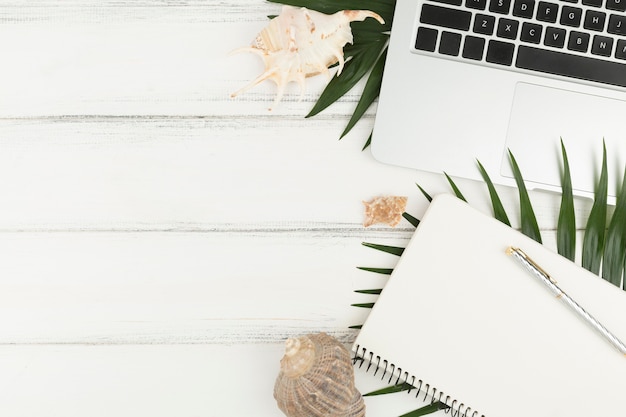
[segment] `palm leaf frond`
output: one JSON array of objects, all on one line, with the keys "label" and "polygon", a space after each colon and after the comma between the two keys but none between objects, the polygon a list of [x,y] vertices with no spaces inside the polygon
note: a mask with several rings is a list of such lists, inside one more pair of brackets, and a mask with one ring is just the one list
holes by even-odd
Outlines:
[{"label": "palm leaf frond", "polygon": [[456,184],[448,174],[444,172],[444,174],[453,191],[457,198],[458,198],[466,202],[468,200],[464,197],[459,188]]},{"label": "palm leaf frond", "polygon": [[608,281],[615,285],[620,286],[624,269],[624,263],[626,252],[626,172],[622,183],[621,190],[618,194],[615,207],[606,235],[605,249],[604,249],[602,265],[602,277]]},{"label": "palm leaf frond", "polygon": [[432,201],[432,197],[429,193],[425,191],[425,189],[418,184],[416,182],[416,185],[427,200],[430,202]]},{"label": "palm leaf frond", "polygon": [[373,307],[375,303],[371,302],[367,303],[359,303],[351,304],[352,307],[365,308],[369,309],[373,308]]},{"label": "palm leaf frond", "polygon": [[378,58],[372,69],[361,95],[361,97],[347,125],[341,135],[340,139],[344,137],[356,124],[360,120],[367,110],[379,95],[386,56],[386,50],[384,50]]},{"label": "palm leaf frond", "polygon": [[402,215],[405,219],[415,227],[419,226],[420,220],[409,214],[405,212]]},{"label": "palm leaf frond", "polygon": [[354,57],[345,63],[343,70],[340,76],[333,77],[327,85],[319,97],[316,103],[306,117],[311,117],[316,115],[338,100],[355,86],[370,70],[379,57],[382,51],[385,46],[385,42],[380,42],[355,52]]},{"label": "palm leaf frond", "polygon": [[572,261],[575,259],[576,235],[576,230],[574,206],[573,191],[568,158],[562,139],[561,141],[561,148],[563,161],[562,190],[561,202],[557,226],[557,249],[558,253]]},{"label": "palm leaf frond", "polygon": [[362,149],[363,150],[367,149],[371,144],[372,137],[372,133],[370,133],[370,134],[364,145]]},{"label": "palm leaf frond", "polygon": [[385,245],[376,244],[365,242],[361,243],[367,247],[371,248],[397,256],[401,256],[404,251],[405,248]]},{"label": "palm leaf frond", "polygon": [[587,221],[583,240],[582,257],[581,261],[582,267],[596,274],[599,274],[604,246],[606,224],[607,218],[607,205],[608,179],[606,149],[606,145],[603,143],[603,156],[600,177],[597,184],[594,197],[594,202]]},{"label": "palm leaf frond", "polygon": [[522,174],[513,154],[509,150],[509,159],[518,190],[519,194],[520,206],[521,230],[524,234],[540,243],[542,243],[541,235],[534,211],[525,184]]},{"label": "palm leaf frond", "polygon": [[378,295],[382,292],[382,289],[366,289],[364,290],[355,290],[354,292],[363,294]]},{"label": "palm leaf frond", "polygon": [[478,167],[482,177],[487,185],[493,209],[494,217],[509,226],[511,225],[510,221],[507,215],[500,198],[496,190],[494,185],[487,172],[481,163],[477,160]]},{"label": "palm leaf frond", "polygon": [[363,267],[357,267],[357,268],[362,270],[376,273],[380,274],[389,275],[392,273],[393,269],[391,268],[381,268]]}]

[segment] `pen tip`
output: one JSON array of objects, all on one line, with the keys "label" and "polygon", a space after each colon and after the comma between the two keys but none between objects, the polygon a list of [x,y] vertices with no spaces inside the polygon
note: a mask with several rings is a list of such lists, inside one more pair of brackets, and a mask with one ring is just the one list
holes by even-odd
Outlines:
[{"label": "pen tip", "polygon": [[506,254],[510,256],[511,255],[513,254],[514,250],[514,248],[510,246],[506,249]]}]

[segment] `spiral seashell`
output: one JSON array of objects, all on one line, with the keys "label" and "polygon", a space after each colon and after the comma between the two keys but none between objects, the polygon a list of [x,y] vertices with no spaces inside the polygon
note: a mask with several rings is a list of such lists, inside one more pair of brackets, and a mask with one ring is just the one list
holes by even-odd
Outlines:
[{"label": "spiral seashell", "polygon": [[365,404],[359,391],[355,388],[354,375],[350,353],[341,343],[331,336],[324,333],[317,333],[287,340],[284,357],[280,360],[280,371],[274,387],[274,396],[279,407],[287,417],[363,417],[365,413]]},{"label": "spiral seashell", "polygon": [[339,63],[337,73],[341,73],[344,63],[343,47],[347,43],[353,43],[353,38],[350,23],[354,21],[361,21],[369,17],[376,18],[381,24],[385,22],[377,13],[367,10],[345,10],[329,15],[302,7],[300,8],[284,5],[280,14],[271,20],[268,26],[259,33],[250,47],[237,49],[233,52],[251,52],[260,56],[265,64],[265,71],[252,82],[231,95],[233,98],[267,79],[276,82],[278,90],[274,106],[281,100],[286,85],[295,80],[300,86],[301,98],[304,92],[304,78],[324,73],[330,78],[329,66]]}]

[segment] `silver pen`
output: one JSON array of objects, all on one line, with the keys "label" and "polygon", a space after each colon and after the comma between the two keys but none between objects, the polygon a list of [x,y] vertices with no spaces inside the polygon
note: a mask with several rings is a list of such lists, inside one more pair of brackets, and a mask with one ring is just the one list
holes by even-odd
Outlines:
[{"label": "silver pen", "polygon": [[622,342],[599,322],[563,291],[557,285],[555,280],[530,258],[520,249],[515,247],[509,247],[506,252],[522,263],[528,270],[549,288],[556,297],[561,299],[588,323],[602,335],[626,357],[626,345]]}]

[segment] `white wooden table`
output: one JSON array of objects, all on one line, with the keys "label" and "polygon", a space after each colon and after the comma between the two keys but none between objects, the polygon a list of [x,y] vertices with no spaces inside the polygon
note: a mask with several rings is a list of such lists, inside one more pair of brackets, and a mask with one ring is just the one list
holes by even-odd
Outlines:
[{"label": "white wooden table", "polygon": [[[374,299],[353,293],[353,289],[384,285],[384,277],[358,270],[357,266],[392,267],[397,258],[361,246],[361,241],[403,246],[414,230],[405,220],[395,228],[384,226],[363,228],[363,201],[379,195],[408,195],[408,212],[418,217],[428,205],[415,186],[416,181],[433,193],[450,190],[442,176],[382,165],[361,149],[373,125],[375,109],[343,140],[337,141],[360,94],[355,90],[317,117],[304,119],[325,84],[323,77],[309,80],[304,98],[299,103],[297,86],[291,86],[280,106],[268,113],[276,89],[270,81],[233,100],[228,95],[262,72],[262,62],[252,54],[229,56],[229,51],[248,44],[280,6],[259,0],[0,0],[0,416],[281,416],[271,394],[286,337],[325,330],[349,345],[357,333],[347,327],[364,321],[367,311],[349,305]],[[418,406],[401,396],[367,399],[368,416],[393,416]],[[533,194],[542,228],[552,230],[557,212],[553,196]],[[460,181],[474,206],[488,211],[487,192],[481,185]],[[357,384],[363,392],[380,384],[357,371]],[[503,189],[506,206],[515,217],[516,192]]]}]

